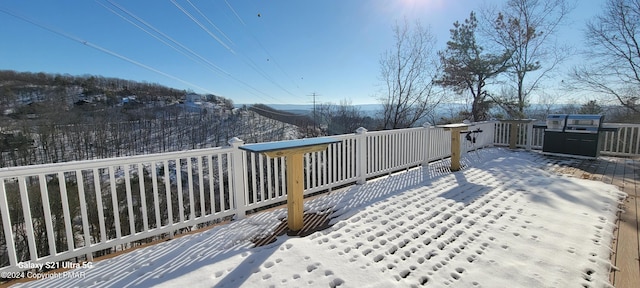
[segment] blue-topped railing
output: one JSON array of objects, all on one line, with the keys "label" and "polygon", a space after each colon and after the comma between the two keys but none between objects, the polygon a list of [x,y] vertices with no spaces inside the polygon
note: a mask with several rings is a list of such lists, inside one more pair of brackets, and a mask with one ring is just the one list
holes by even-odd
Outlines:
[{"label": "blue-topped railing", "polygon": [[[195,229],[226,220],[242,218],[255,211],[283,203],[287,195],[284,157],[272,158],[239,149],[245,142],[235,137],[224,147],[128,157],[6,168],[0,168],[0,272],[29,270],[22,263],[48,263],[60,261],[91,261],[93,257],[129,248],[142,242],[163,239],[185,231]],[[450,132],[440,128],[427,126],[415,128],[370,132],[362,127],[352,134],[331,136],[332,142],[325,151],[304,154],[304,195],[319,193],[354,184],[363,183],[368,179],[423,165],[450,156]],[[498,122],[472,123],[470,130],[483,132],[468,135],[461,133],[462,152],[497,145],[508,145],[510,124]],[[610,124],[619,126],[618,132],[606,134],[603,155],[639,156],[639,125]],[[530,149],[541,148],[543,132],[529,124],[518,124],[518,147]]]}]

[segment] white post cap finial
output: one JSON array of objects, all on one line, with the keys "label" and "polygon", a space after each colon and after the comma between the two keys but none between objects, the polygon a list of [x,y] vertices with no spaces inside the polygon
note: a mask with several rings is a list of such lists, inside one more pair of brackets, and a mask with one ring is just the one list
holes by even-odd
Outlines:
[{"label": "white post cap finial", "polygon": [[228,139],[228,144],[232,145],[235,144],[241,144],[245,142],[237,137],[234,137],[229,140]]},{"label": "white post cap finial", "polygon": [[356,134],[362,134],[367,132],[368,131],[367,129],[363,127],[359,127],[356,131],[355,130]]}]

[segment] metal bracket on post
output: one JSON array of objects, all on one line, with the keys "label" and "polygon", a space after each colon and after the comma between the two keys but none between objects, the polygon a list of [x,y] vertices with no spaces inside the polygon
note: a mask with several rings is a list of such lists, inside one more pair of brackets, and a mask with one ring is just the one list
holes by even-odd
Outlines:
[{"label": "metal bracket on post", "polygon": [[239,149],[240,146],[244,145],[244,141],[236,137],[234,137],[227,142],[233,149],[229,172],[233,173],[232,178],[232,186],[230,192],[233,196],[233,204],[236,211],[236,219],[242,219],[246,217],[246,200],[245,202],[246,187],[244,178],[246,173],[246,164],[243,156],[244,152]]},{"label": "metal bracket on post", "polygon": [[357,185],[366,183],[366,167],[367,163],[366,146],[366,134],[368,130],[364,127],[360,127],[355,131],[356,137],[356,172],[358,176]]}]

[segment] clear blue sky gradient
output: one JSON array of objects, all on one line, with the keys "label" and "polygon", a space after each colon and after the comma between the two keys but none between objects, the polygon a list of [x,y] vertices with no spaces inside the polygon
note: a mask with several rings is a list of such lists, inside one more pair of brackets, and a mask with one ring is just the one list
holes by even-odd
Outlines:
[{"label": "clear blue sky gradient", "polygon": [[[392,28],[396,22],[406,19],[411,23],[418,20],[436,35],[439,49],[444,48],[454,21],[466,19],[470,12],[487,3],[498,5],[505,1],[449,0],[318,0],[312,1],[290,0],[201,0],[133,1],[111,0],[84,1],[78,0],[31,0],[27,1],[9,0],[0,2],[0,69],[79,75],[90,74],[156,83],[180,89],[190,89],[197,93],[210,93],[230,98],[236,103],[293,104],[310,104],[312,91],[318,93],[317,101],[337,103],[346,98],[354,104],[376,103],[380,91],[379,70],[380,54],[394,46]],[[560,39],[574,45],[581,43],[585,21],[597,13],[605,1],[581,1],[570,17],[570,25],[560,30]]]}]

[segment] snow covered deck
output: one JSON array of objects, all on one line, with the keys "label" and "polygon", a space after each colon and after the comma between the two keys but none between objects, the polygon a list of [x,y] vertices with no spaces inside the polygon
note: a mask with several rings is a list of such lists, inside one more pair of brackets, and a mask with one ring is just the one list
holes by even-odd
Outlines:
[{"label": "snow covered deck", "polygon": [[[607,287],[612,280],[616,287],[634,287],[639,275],[636,188],[639,162],[625,159],[577,160],[544,156],[538,153],[500,149],[484,149],[464,155],[462,171],[451,173],[446,160],[374,180],[309,200],[304,204],[308,213],[328,213],[330,227],[305,237],[278,236],[274,242],[257,248],[252,241],[269,235],[282,224],[287,211],[279,209],[261,213],[199,233],[188,235],[94,263],[92,268],[75,269],[84,277],[61,279],[48,279],[18,284],[17,287],[68,287],[85,286],[108,287],[188,286],[195,287],[301,287],[363,287],[421,286],[434,287]],[[620,229],[616,229],[617,210],[622,201],[627,211],[621,215]],[[621,187],[630,197],[623,202],[624,196],[616,186]],[[617,252],[610,259],[612,243]],[[612,263],[620,269],[612,274]]]},{"label": "snow covered deck", "polygon": [[612,247],[613,251],[610,262],[617,268],[610,275],[610,282],[616,287],[640,287],[640,235],[639,231],[640,213],[640,202],[638,198],[640,194],[640,159],[624,158],[601,157],[596,160],[572,160],[559,166],[554,166],[554,172],[572,176],[577,178],[593,180],[615,185],[621,190],[628,194],[618,215],[618,220],[616,224],[615,238]]}]

